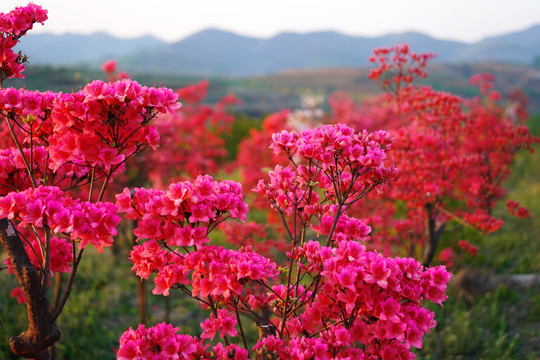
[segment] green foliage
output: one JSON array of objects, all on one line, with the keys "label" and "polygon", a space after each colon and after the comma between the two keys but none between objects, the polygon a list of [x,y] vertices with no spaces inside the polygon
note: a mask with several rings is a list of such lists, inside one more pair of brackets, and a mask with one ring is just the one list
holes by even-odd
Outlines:
[{"label": "green foliage", "polygon": [[26,78],[25,79],[19,78],[7,79],[4,84],[7,87],[21,88],[24,87],[31,90],[48,91],[46,90],[68,92],[74,90],[76,91],[92,80],[101,78],[105,80],[106,76],[101,71],[84,68],[70,67],[28,66],[24,73]]},{"label": "green foliage", "polygon": [[418,351],[418,359],[432,360],[439,359],[482,359],[486,360],[507,359],[532,359],[531,355],[534,351],[538,352],[540,349],[531,347],[532,341],[539,336],[537,319],[531,318],[525,310],[531,307],[538,299],[538,294],[532,292],[518,293],[502,287],[492,293],[489,293],[477,298],[473,305],[469,305],[454,289],[450,290],[449,297],[444,308],[433,307],[439,323],[432,333],[424,337],[423,348]]},{"label": "green foliage", "polygon": [[[0,272],[0,282],[2,285],[2,291],[0,291],[0,360],[17,359],[19,358],[12,354],[9,348],[9,338],[18,334],[24,330],[27,326],[26,308],[22,305],[18,305],[16,300],[12,298],[8,295],[11,290],[17,286],[14,276],[8,275],[6,270]],[[3,263],[3,257],[1,262],[0,263]]]},{"label": "green foliage", "polygon": [[248,137],[251,129],[255,129],[260,130],[261,126],[261,119],[255,118],[250,117],[245,114],[239,114],[235,116],[235,121],[233,124],[231,133],[227,134],[223,136],[225,140],[225,146],[228,156],[228,160],[232,160],[236,159],[238,151],[238,146],[244,138]]},{"label": "green foliage", "polygon": [[540,114],[533,114],[529,119],[527,123],[527,125],[529,128],[532,134],[536,136],[540,136]]}]

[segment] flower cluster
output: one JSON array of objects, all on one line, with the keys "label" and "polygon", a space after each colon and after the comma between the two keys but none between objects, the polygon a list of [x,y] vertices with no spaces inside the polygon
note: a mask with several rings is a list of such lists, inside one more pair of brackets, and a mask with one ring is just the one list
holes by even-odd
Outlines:
[{"label": "flower cluster", "polygon": [[18,7],[6,14],[0,14],[0,32],[12,34],[18,36],[24,35],[25,32],[33,28],[33,24],[37,22],[43,24],[47,19],[47,10],[43,10],[41,6],[31,3],[24,7]]},{"label": "flower cluster", "polygon": [[163,247],[155,240],[150,240],[134,247],[130,255],[130,260],[134,263],[132,270],[142,278],[147,279],[153,273],[157,273],[154,279],[155,287],[153,293],[168,296],[170,289],[181,286],[190,285],[192,297],[206,298],[210,295],[225,301],[232,297],[241,295],[244,290],[244,285],[248,280],[265,282],[269,279],[274,279],[278,274],[276,265],[266,258],[252,251],[251,247],[243,248],[239,251],[230,250],[215,246],[204,246],[200,249],[184,255],[177,248]]},{"label": "flower cluster", "polygon": [[504,222],[502,219],[498,219],[493,216],[486,211],[483,211],[479,209],[474,212],[470,213],[466,213],[462,216],[468,223],[480,230],[486,233],[490,233],[498,230],[502,226]]},{"label": "flower cluster", "polygon": [[524,207],[520,206],[519,201],[507,200],[506,204],[511,214],[517,217],[522,218],[526,218],[530,217],[530,215],[529,210]]},{"label": "flower cluster", "polygon": [[365,131],[358,133],[342,123],[304,130],[299,133],[292,131],[284,131],[274,134],[271,147],[275,153],[285,153],[295,164],[297,168],[276,166],[274,171],[269,172],[270,183],[266,184],[261,179],[253,191],[267,197],[275,208],[289,215],[302,208],[307,214],[320,212],[316,205],[319,201],[318,193],[311,191],[316,187],[322,189],[325,199],[335,203],[349,204],[361,198],[378,186],[397,176],[397,171],[393,166],[385,167],[386,152],[390,147],[392,139],[388,133],[384,131],[369,133]]},{"label": "flower cluster", "polygon": [[116,60],[112,59],[110,59],[102,64],[101,66],[101,70],[105,72],[105,73],[109,75],[114,74],[117,70],[117,64]]},{"label": "flower cluster", "polygon": [[26,299],[22,290],[20,287],[15,287],[17,288],[12,289],[9,294],[10,296],[11,297],[16,299],[18,304],[24,305],[25,303],[26,305]]},{"label": "flower cluster", "polygon": [[160,139],[152,122],[158,112],[171,111],[179,106],[176,95],[170,90],[165,88],[148,88],[130,80],[125,79],[114,83],[95,81],[89,84],[80,92],[69,94],[21,90],[10,88],[0,90],[0,113],[16,125],[22,127],[25,142],[40,142],[46,144],[50,157],[50,167],[55,171],[66,164],[70,164],[76,167],[74,171],[78,176],[82,176],[90,171],[88,167],[100,167],[107,173],[118,168],[123,161],[146,147],[155,147]]},{"label": "flower cluster", "polygon": [[[134,233],[139,239],[131,254],[134,272],[143,279],[155,274],[153,294],[168,295],[171,289],[180,289],[199,301],[212,312],[201,324],[203,340],[212,340],[217,336],[224,339],[241,336],[246,347],[219,344],[213,347],[209,358],[220,359],[223,353],[243,360],[249,353],[240,314],[247,311],[258,320],[263,331],[253,351],[258,358],[280,358],[303,359],[307,356],[321,359],[363,357],[411,358],[411,346],[421,347],[423,334],[435,325],[432,312],[422,307],[424,299],[439,303],[446,299],[445,290],[450,276],[443,267],[426,269],[412,259],[390,259],[365,249],[358,240],[367,240],[371,229],[361,221],[345,214],[346,209],[378,186],[396,176],[396,169],[384,165],[392,139],[385,131],[359,133],[344,125],[330,125],[298,133],[283,131],[274,135],[272,148],[290,159],[294,166],[277,166],[269,174],[269,184],[261,180],[254,190],[265,195],[282,216],[285,228],[284,235],[293,247],[286,255],[290,265],[279,268],[267,258],[254,252],[251,246],[234,250],[209,245],[208,234],[220,221],[227,210],[231,217],[246,218],[220,206],[220,185],[209,176],[199,177],[193,182],[172,183],[168,191],[137,189],[131,194],[127,189],[117,197],[117,206],[130,218],[139,221]],[[304,238],[310,228],[327,237],[327,245]],[[250,229],[259,236],[264,236],[263,228],[253,225]],[[195,358],[192,353],[177,352],[179,358]],[[230,346],[235,346],[234,352],[225,353]],[[241,233],[237,236],[242,238],[250,235]]]},{"label": "flower cluster", "polygon": [[28,120],[24,122],[25,130],[29,130],[31,125],[34,124],[34,118],[45,118],[52,111],[57,94],[50,91],[43,92],[37,91],[32,91],[24,89],[6,88],[0,92],[0,108],[4,115],[12,114],[16,114]]},{"label": "flower cluster", "polygon": [[344,168],[349,167],[356,170],[361,167],[370,168],[380,168],[385,158],[385,150],[389,148],[393,140],[387,132],[382,130],[372,133],[365,131],[357,134],[354,129],[344,124],[321,126],[317,128],[304,130],[299,133],[295,131],[284,131],[274,134],[272,138],[273,142],[271,146],[275,153],[284,152],[290,157],[299,156],[318,163],[321,168]]},{"label": "flower cluster", "polygon": [[189,360],[201,359],[224,360],[249,360],[248,351],[235,344],[231,344],[226,346],[220,343],[214,346],[209,351],[207,344],[195,337],[178,334],[179,329],[169,324],[161,323],[147,329],[144,325],[139,325],[138,329],[129,328],[122,336],[120,340],[120,346],[117,352],[117,360],[145,359],[166,360],[170,359]]},{"label": "flower cluster", "polygon": [[230,250],[215,246],[206,246],[199,250],[189,254],[185,258],[183,263],[187,269],[193,269],[192,278],[192,296],[198,296],[204,299],[210,295],[226,301],[230,298],[241,295],[244,290],[244,284],[248,281],[253,281],[266,282],[270,279],[276,279],[279,273],[276,264],[263,256],[252,251],[251,247],[243,248],[239,250]]},{"label": "flower cluster", "polygon": [[43,24],[47,19],[47,10],[42,9],[40,6],[31,3],[24,7],[17,7],[9,13],[0,13],[0,84],[5,78],[24,77],[22,73],[26,67],[22,64],[26,61],[24,56],[15,54],[12,49],[17,43],[19,38],[25,35],[27,31],[32,30],[34,22]]},{"label": "flower cluster", "polygon": [[[66,238],[51,237],[50,242],[50,265],[51,277],[54,272],[62,272],[69,273],[71,269],[70,263],[72,260],[72,254],[73,250],[72,245]],[[33,240],[31,244],[31,250],[30,246],[26,246],[26,251],[33,265],[38,269],[39,264],[43,264],[44,260],[41,251],[39,251],[39,244],[37,240]]]},{"label": "flower cluster", "polygon": [[438,258],[439,262],[449,268],[453,268],[455,256],[453,249],[449,247],[446,247],[440,251]]},{"label": "flower cluster", "polygon": [[[354,241],[340,241],[336,248],[325,247],[314,241],[308,241],[295,252],[294,257],[306,259],[306,268],[310,274],[319,276],[318,290],[315,294],[309,287],[292,286],[289,291],[297,303],[291,317],[283,324],[271,324],[282,334],[264,334],[253,349],[258,356],[275,356],[282,359],[303,359],[307,356],[319,359],[340,359],[365,357],[411,359],[410,347],[422,348],[422,335],[435,326],[434,313],[422,307],[423,299],[441,303],[446,299],[446,285],[451,276],[443,267],[426,269],[412,259],[386,258],[376,253],[366,251],[365,247]],[[135,332],[132,328],[125,332],[120,340],[119,359],[133,359],[139,356],[155,356],[171,348],[169,357],[195,359],[207,348],[202,339],[213,339],[216,335],[236,337],[238,333],[236,316],[226,309],[218,309],[200,325],[203,330],[200,341],[190,336],[178,335],[171,325],[159,324],[154,328],[147,329],[141,326]],[[272,286],[272,292],[262,296],[251,296],[249,303],[252,311],[270,303],[276,313],[285,306],[286,287],[282,285]],[[225,274],[230,270],[226,268],[227,260],[214,261],[192,252],[189,262],[201,269],[221,268],[218,272]],[[229,346],[217,344],[207,356],[212,359],[221,359]],[[247,358],[248,351],[234,345],[239,359]],[[152,335],[156,331],[166,331],[170,340]],[[228,250],[205,246],[211,252],[226,253]],[[256,260],[243,263],[234,261],[247,270]],[[177,337],[182,337],[184,348],[180,350],[176,344]],[[225,281],[210,277],[209,286],[211,281],[223,285]],[[304,311],[300,311],[299,300],[306,303]],[[241,273],[237,271],[232,277],[237,277]]]},{"label": "flower cluster", "polygon": [[[283,329],[291,339],[297,339],[302,344],[300,348],[323,359],[330,359],[339,354],[338,358],[347,358],[351,356],[372,356],[385,358],[386,354],[393,354],[397,358],[409,358],[411,346],[421,348],[423,334],[435,325],[434,313],[422,307],[423,298],[441,304],[446,298],[444,291],[451,276],[442,266],[426,269],[413,259],[400,258],[390,259],[373,252],[367,252],[364,246],[355,241],[340,241],[336,248],[325,247],[314,241],[308,241],[291,256],[297,259],[306,258],[305,269],[314,276],[320,273],[319,291],[312,295],[309,289],[299,291],[303,294],[295,296],[313,298],[301,315],[290,318]],[[259,342],[258,347],[287,358],[302,358],[284,356],[288,353],[298,351],[298,344],[285,344],[280,340],[270,337]],[[303,338],[307,334],[318,333],[323,329],[319,338]],[[283,305],[283,299],[276,298],[273,304],[278,307]]]},{"label": "flower cluster", "polygon": [[81,92],[73,94],[60,94],[51,117],[53,133],[48,139],[50,145],[51,165],[56,169],[66,163],[72,163],[82,166],[99,166],[109,171],[129,157],[147,147],[154,147],[158,144],[159,136],[151,122],[159,112],[171,111],[179,106],[176,95],[170,90],[165,88],[150,88],[141,86],[134,81],[126,79],[113,83],[95,81],[87,85]]},{"label": "flower cluster", "polygon": [[374,55],[368,59],[374,64],[378,64],[378,68],[370,70],[369,75],[370,79],[381,82],[384,89],[391,92],[398,91],[401,84],[411,84],[415,77],[424,78],[428,75],[425,69],[427,61],[428,61],[436,56],[430,53],[417,54],[410,51],[407,44],[390,47],[374,49]]},{"label": "flower cluster", "polygon": [[236,329],[237,321],[235,316],[224,309],[219,309],[216,316],[212,313],[210,318],[206,320],[201,324],[201,328],[204,330],[200,338],[207,339],[213,339],[218,331],[219,331],[222,338],[226,336],[236,337],[238,333]]},{"label": "flower cluster", "polygon": [[[114,204],[108,203],[96,203],[84,202],[67,197],[59,188],[50,186],[40,186],[35,189],[31,188],[19,193],[11,192],[0,199],[0,218],[6,218],[12,220],[16,220],[19,226],[24,227],[29,225],[41,228],[46,224],[54,233],[69,235],[71,239],[79,242],[80,248],[84,248],[89,243],[95,246],[101,253],[104,246],[111,246],[113,241],[112,237],[117,234],[116,227],[120,221],[120,217],[116,215],[116,208]],[[54,243],[67,248],[68,242],[59,240]],[[62,265],[58,267],[63,271],[66,265]],[[60,252],[65,255],[66,250]]]},{"label": "flower cluster", "polygon": [[[23,190],[32,186],[30,179],[28,177],[28,173],[25,167],[21,153],[15,148],[0,149],[0,196],[3,196],[14,190]],[[33,154],[33,162],[32,167],[42,174],[47,174],[44,170],[47,154],[45,148],[41,147],[35,147]],[[24,151],[27,158],[30,154],[30,150]]]},{"label": "flower cluster", "polygon": [[108,76],[109,81],[113,82],[118,80],[119,79],[125,79],[129,78],[129,74],[123,71],[122,71],[117,74],[117,64],[116,60],[112,59],[105,61],[101,66],[101,70]]},{"label": "flower cluster", "polygon": [[[334,230],[333,236],[331,240],[335,241],[348,240],[368,240],[371,228],[362,221],[346,215],[343,215],[339,217]],[[318,225],[312,225],[311,228],[319,234],[327,236],[331,233],[334,222],[336,210],[334,205],[331,210],[320,217]]]},{"label": "flower cluster", "polygon": [[141,324],[135,331],[131,328],[125,332],[120,339],[120,346],[117,352],[117,360],[146,359],[190,359],[195,358],[195,354],[204,351],[197,338],[186,335],[177,335],[178,329],[169,324],[161,323],[149,328]]},{"label": "flower cluster", "polygon": [[466,240],[459,240],[458,243],[458,247],[460,248],[472,256],[476,256],[478,252],[478,247],[474,245],[473,245]]},{"label": "flower cluster", "polygon": [[[245,221],[248,208],[244,202],[241,184],[233,181],[214,181],[210,175],[198,176],[193,182],[188,181],[178,182],[170,185],[167,191],[139,188],[134,190],[133,198],[127,187],[117,198],[117,204],[120,211],[125,212],[127,217],[131,219],[139,219],[136,235],[143,239],[168,239],[171,246],[184,246],[203,245],[195,241],[200,223],[219,223],[227,216]],[[193,228],[188,232],[177,230],[185,226],[190,226]]]},{"label": "flower cluster", "polygon": [[[209,175],[198,177],[193,183],[188,181],[180,182],[170,185],[168,191],[135,189],[133,197],[127,188],[117,198],[117,206],[127,217],[138,221],[134,231],[139,243],[130,254],[134,270],[141,278],[148,278],[152,272],[156,272],[154,293],[168,295],[170,289],[175,286],[192,284],[192,296],[208,297],[208,295],[230,297],[231,293],[240,294],[246,280],[262,281],[277,276],[276,266],[267,259],[253,252],[249,246],[239,251],[227,250],[220,247],[202,246],[209,242],[208,233],[227,218],[236,218],[245,221],[248,208],[244,201],[240,184],[232,181],[214,181]],[[188,247],[197,249],[189,251]],[[143,238],[150,240],[142,242]],[[183,255],[183,251],[189,252]]]}]

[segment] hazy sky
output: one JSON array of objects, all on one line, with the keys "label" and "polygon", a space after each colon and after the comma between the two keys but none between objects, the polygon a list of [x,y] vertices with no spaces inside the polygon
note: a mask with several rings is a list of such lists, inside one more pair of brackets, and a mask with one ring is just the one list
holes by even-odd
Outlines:
[{"label": "hazy sky", "polygon": [[[38,0],[33,1],[49,10],[49,19],[44,26],[38,25],[35,32],[66,33],[87,33],[103,31],[118,37],[127,38],[150,34],[170,42],[176,41],[205,28],[213,27],[255,37],[269,37],[283,31],[304,32],[323,30],[334,30],[352,35],[375,36],[394,32],[419,31],[437,38],[473,42],[489,36],[520,30],[540,23],[540,0],[329,0],[171,0]],[[23,6],[28,2],[17,0],[0,0],[0,12],[6,12],[17,6]]]}]

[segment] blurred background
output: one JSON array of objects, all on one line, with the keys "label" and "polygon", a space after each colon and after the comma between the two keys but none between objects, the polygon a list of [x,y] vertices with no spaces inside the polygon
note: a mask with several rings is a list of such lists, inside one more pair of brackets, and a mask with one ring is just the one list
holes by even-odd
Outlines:
[{"label": "blurred background", "polygon": [[[434,3],[426,0],[373,2],[339,1],[330,3],[323,1],[275,1],[265,4],[243,1],[155,1],[151,6],[145,1],[73,1],[43,0],[40,4],[50,12],[45,26],[37,25],[17,47],[29,57],[27,80],[11,83],[29,88],[69,91],[101,75],[99,67],[107,59],[116,59],[119,71],[125,71],[144,84],[160,83],[175,88],[203,79],[212,79],[208,101],[214,101],[230,91],[242,99],[241,111],[257,117],[282,108],[299,106],[299,95],[307,90],[327,96],[338,89],[357,97],[367,96],[379,90],[365,76],[368,60],[374,48],[406,43],[416,52],[431,52],[438,55],[431,67],[430,86],[467,96],[468,78],[475,73],[488,72],[495,74],[497,89],[506,95],[516,88],[523,89],[529,97],[531,109],[536,112],[540,107],[540,3],[534,0],[502,1],[460,1]],[[8,11],[15,6],[24,4],[19,1],[5,0],[0,4],[0,11]]]}]

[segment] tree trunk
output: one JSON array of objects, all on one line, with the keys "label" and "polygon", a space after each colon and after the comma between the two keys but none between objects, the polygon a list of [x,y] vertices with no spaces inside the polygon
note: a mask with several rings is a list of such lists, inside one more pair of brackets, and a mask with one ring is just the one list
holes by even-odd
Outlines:
[{"label": "tree trunk", "polygon": [[37,270],[32,264],[18,235],[12,223],[7,219],[0,219],[0,240],[12,264],[14,273],[25,296],[26,300],[28,319],[29,324],[28,328],[19,335],[10,339],[10,347],[13,353],[22,357],[41,360],[49,359],[48,347],[60,339],[61,334],[52,321],[46,294],[41,282],[41,277]]},{"label": "tree trunk", "polygon": [[138,301],[139,319],[139,323],[142,324],[147,325],[148,318],[147,315],[147,307],[146,284],[146,280],[142,279],[139,280],[137,284],[137,297]]},{"label": "tree trunk", "polygon": [[427,267],[431,266],[431,263],[436,252],[439,240],[445,228],[445,223],[441,224],[437,227],[436,214],[434,210],[435,209],[435,205],[431,203],[427,203],[425,207],[427,213],[426,222],[426,242],[424,246],[423,257],[422,262],[423,266]]}]

